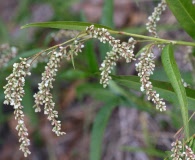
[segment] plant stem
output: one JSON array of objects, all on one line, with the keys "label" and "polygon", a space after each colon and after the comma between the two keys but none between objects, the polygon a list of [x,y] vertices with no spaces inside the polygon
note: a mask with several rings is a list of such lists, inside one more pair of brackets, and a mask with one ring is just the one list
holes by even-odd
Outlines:
[{"label": "plant stem", "polygon": [[155,41],[159,43],[169,44],[178,45],[192,46],[195,47],[195,42],[178,41],[172,40],[163,39],[154,37],[147,36],[136,34],[124,32],[119,31],[109,30],[110,33],[115,34],[125,35],[134,37],[144,39]]},{"label": "plant stem", "polygon": [[84,33],[82,33],[80,34],[75,38],[73,38],[69,40],[59,44],[55,45],[40,52],[36,54],[32,57],[30,57],[27,59],[33,58],[33,60],[31,61],[31,65],[32,64],[34,60],[38,58],[41,54],[45,52],[56,48],[71,42],[75,40],[77,38],[83,37],[87,35]]}]

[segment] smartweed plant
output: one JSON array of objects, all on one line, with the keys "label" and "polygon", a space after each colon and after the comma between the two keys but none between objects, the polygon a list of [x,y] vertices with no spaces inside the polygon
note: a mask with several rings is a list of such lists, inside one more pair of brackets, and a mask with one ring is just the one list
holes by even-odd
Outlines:
[{"label": "smartweed plant", "polygon": [[[25,91],[24,93],[25,77],[31,75],[31,68],[42,59],[42,55],[49,57],[48,61],[43,72],[41,81],[38,85],[38,92],[34,94],[35,104],[33,107],[35,112],[39,112],[43,109],[45,114],[53,127],[52,131],[58,136],[64,135],[66,133],[61,130],[61,122],[58,118],[58,111],[55,110],[55,104],[51,92],[61,62],[65,60],[69,61],[71,60],[74,65],[74,57],[81,53],[85,46],[85,42],[92,39],[97,39],[102,43],[107,43],[112,49],[106,53],[106,56],[99,69],[100,73],[100,83],[105,89],[108,85],[112,78],[117,81],[117,75],[116,77],[112,75],[112,71],[120,59],[124,59],[128,63],[136,60],[135,68],[140,79],[140,91],[146,94],[148,101],[152,101],[156,109],[162,112],[167,110],[166,104],[164,99],[161,95],[155,88],[150,78],[155,68],[155,58],[153,48],[158,47],[160,52],[162,52],[162,61],[164,68],[171,83],[176,96],[177,96],[181,111],[183,122],[183,128],[179,131],[184,134],[184,136],[175,140],[172,144],[172,148],[170,158],[174,160],[185,159],[195,160],[195,153],[191,147],[194,145],[194,138],[190,138],[188,107],[195,102],[194,95],[189,97],[189,93],[194,91],[186,89],[187,85],[182,78],[174,58],[173,45],[177,45],[195,47],[195,43],[191,42],[172,40],[162,39],[158,36],[157,29],[157,23],[160,19],[162,13],[168,6],[171,10],[185,31],[195,40],[194,21],[195,23],[195,0],[163,0],[154,8],[154,12],[148,18],[148,22],[146,23],[146,27],[151,36],[147,36],[118,31],[113,30],[105,26],[94,24],[78,22],[57,22],[35,23],[24,26],[24,28],[36,26],[41,27],[47,27],[63,29],[69,29],[73,28],[77,31],[60,31],[59,35],[53,36],[57,39],[64,35],[69,34],[72,39],[56,45],[40,52],[31,57],[25,58],[20,58],[20,62],[13,65],[13,72],[6,78],[7,83],[4,87],[5,99],[4,104],[9,104],[13,106],[15,118],[18,123],[16,127],[19,138],[20,148],[26,158],[31,153],[29,149],[30,141],[28,137],[28,129],[24,122],[24,117],[22,101]],[[1,58],[0,65],[3,66],[8,62],[8,60],[16,55],[17,50],[6,45],[2,45],[0,49],[6,52],[10,52],[10,55],[4,54]],[[137,55],[134,50],[136,44],[140,43],[141,39],[149,41],[149,42]],[[112,35],[120,35],[129,36],[128,42],[123,42]]]}]

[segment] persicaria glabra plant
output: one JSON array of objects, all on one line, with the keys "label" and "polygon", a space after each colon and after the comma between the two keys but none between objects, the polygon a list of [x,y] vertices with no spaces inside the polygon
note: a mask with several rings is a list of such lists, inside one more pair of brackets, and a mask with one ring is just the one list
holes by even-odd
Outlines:
[{"label": "persicaria glabra plant", "polygon": [[[151,33],[153,37],[146,36],[116,31],[96,25],[87,25],[85,30],[79,33],[73,38],[67,41],[47,49],[29,58],[21,58],[19,63],[15,63],[13,66],[13,71],[7,78],[7,83],[4,87],[5,99],[4,104],[9,104],[13,106],[15,111],[14,110],[15,117],[18,123],[16,127],[19,136],[20,148],[26,158],[30,153],[29,149],[30,141],[28,138],[28,131],[26,126],[24,123],[24,114],[22,109],[24,108],[21,103],[25,93],[23,88],[25,84],[25,77],[31,75],[30,70],[34,63],[36,63],[42,59],[42,55],[49,57],[45,70],[42,74],[42,80],[38,85],[38,92],[34,94],[35,104],[34,106],[35,112],[41,112],[42,108],[43,108],[45,114],[53,127],[52,131],[58,136],[64,135],[66,133],[61,130],[61,121],[58,120],[58,111],[55,110],[55,103],[52,97],[51,90],[60,65],[63,60],[71,60],[83,50],[85,41],[92,39],[97,39],[103,43],[107,43],[111,46],[111,50],[106,53],[106,56],[99,69],[100,71],[100,84],[102,84],[104,88],[108,86],[109,82],[112,78],[111,74],[113,69],[117,65],[117,61],[123,58],[128,63],[136,60],[135,68],[140,78],[141,85],[140,90],[146,94],[148,100],[150,100],[154,103],[157,110],[161,111],[166,111],[166,106],[165,102],[159,93],[154,88],[150,78],[155,68],[155,58],[153,49],[156,45],[162,50],[166,44],[175,44],[195,46],[195,44],[190,42],[175,41],[162,39],[159,38],[156,27],[162,13],[166,9],[167,3],[163,0],[154,10],[152,14],[148,19],[146,26],[147,30]],[[173,148],[171,157],[174,159],[178,159],[182,157],[185,157],[189,159],[194,159],[195,155],[189,146],[186,145],[182,151],[181,141],[178,140],[172,144]],[[140,40],[135,38],[141,38],[152,41],[151,43],[143,48],[136,57],[134,49],[136,44],[140,42]],[[121,40],[115,38],[112,34],[120,34],[130,36],[129,40],[126,42],[121,42]],[[11,51],[15,54],[16,50],[11,47]],[[74,32],[74,34],[78,32]]]}]

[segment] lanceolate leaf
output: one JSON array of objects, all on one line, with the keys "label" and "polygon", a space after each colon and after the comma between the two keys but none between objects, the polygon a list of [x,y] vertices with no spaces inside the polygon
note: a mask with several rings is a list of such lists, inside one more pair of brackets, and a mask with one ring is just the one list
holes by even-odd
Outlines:
[{"label": "lanceolate leaf", "polygon": [[[71,21],[55,21],[53,22],[45,22],[33,23],[27,24],[21,27],[23,30],[23,28],[36,27],[54,28],[58,29],[62,29],[77,30],[83,31],[87,28],[85,27],[92,25],[92,23],[83,22]],[[111,30],[110,28],[99,24],[93,24],[96,28],[105,28]]]},{"label": "lanceolate leaf", "polygon": [[112,100],[107,103],[101,108],[96,117],[94,122],[91,135],[90,152],[90,160],[101,160],[102,144],[102,143],[104,132],[106,128],[108,121],[113,110],[117,105],[117,100],[115,99],[116,100]]},{"label": "lanceolate leaf", "polygon": [[[173,88],[170,83],[166,82],[159,81],[150,79],[154,88],[160,95],[160,96],[166,100],[175,104],[178,104],[177,96]],[[134,89],[140,91],[140,87],[141,85],[139,81],[140,81],[140,78],[137,76],[112,76],[113,80],[119,84],[123,86],[128,87],[131,89]],[[188,109],[191,110],[195,111],[195,106],[194,108],[195,100],[195,90],[193,90],[189,88],[185,88],[186,94],[187,94],[188,104]]]},{"label": "lanceolate leaf", "polygon": [[[108,26],[112,28],[114,28],[113,14],[114,4],[113,0],[105,0],[104,3],[103,7],[102,12],[101,24]],[[111,48],[109,44],[108,43],[104,44],[100,43],[100,50],[101,60],[103,60],[105,58],[106,54],[110,49],[111,51]]]},{"label": "lanceolate leaf", "polygon": [[108,26],[112,28],[114,27],[113,14],[114,4],[113,0],[107,0],[103,2],[105,3],[104,4],[102,12],[101,24]]},{"label": "lanceolate leaf", "polygon": [[183,120],[184,128],[187,139],[189,137],[189,133],[188,116],[188,103],[185,89],[182,83],[181,79],[182,79],[174,57],[174,54],[172,45],[168,45],[163,49],[162,56],[162,62],[166,73],[170,81],[177,96],[177,98],[179,102],[181,110],[181,112]]},{"label": "lanceolate leaf", "polygon": [[34,127],[38,125],[38,118],[36,113],[35,112],[33,107],[32,106],[34,105],[33,98],[33,94],[31,86],[29,81],[26,81],[26,84],[24,88],[25,90],[25,94],[23,99],[23,103],[22,103],[24,107],[24,111],[28,116],[31,122],[31,123]]},{"label": "lanceolate leaf", "polygon": [[194,39],[195,39],[195,30],[194,32],[195,24],[195,7],[192,3],[192,0],[166,0],[167,3],[172,12],[184,30]]},{"label": "lanceolate leaf", "polygon": [[83,50],[84,54],[85,56],[86,54],[86,60],[88,64],[89,71],[92,72],[97,72],[99,70],[98,66],[98,62],[97,58],[98,59],[95,53],[94,48],[95,48],[94,45],[93,41],[88,41],[85,43],[84,52]]}]

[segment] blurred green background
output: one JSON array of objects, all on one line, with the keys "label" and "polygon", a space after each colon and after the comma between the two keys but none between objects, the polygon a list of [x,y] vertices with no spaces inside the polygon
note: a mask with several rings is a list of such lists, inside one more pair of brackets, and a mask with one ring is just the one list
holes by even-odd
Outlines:
[{"label": "blurred green background", "polygon": [[[43,113],[35,114],[33,108],[34,102],[33,95],[37,90],[37,85],[41,80],[41,74],[44,70],[45,62],[39,63],[36,68],[32,68],[32,76],[27,78],[25,89],[25,96],[23,102],[26,115],[25,122],[28,126],[31,142],[30,148],[32,153],[28,159],[37,160],[44,160],[42,159],[54,160],[159,160],[164,158],[169,154],[165,151],[170,150],[174,135],[182,124],[181,116],[178,107],[168,103],[168,111],[162,114],[156,111],[154,105],[145,100],[145,96],[141,92],[118,85],[116,82],[112,81],[108,88],[104,89],[99,83],[98,69],[101,63],[110,47],[95,40],[86,42],[83,52],[78,56],[74,60],[76,70],[73,67],[72,63],[64,61],[57,75],[53,90],[54,100],[56,103],[56,108],[59,112],[59,118],[62,122],[62,128],[67,134],[58,138],[51,132],[52,128],[46,117]],[[3,105],[4,94],[3,93],[3,87],[6,83],[5,79],[12,71],[12,66],[14,62],[18,62],[19,57],[28,57],[33,55],[41,50],[52,46],[60,42],[53,37],[59,31],[55,29],[38,28],[20,29],[20,27],[28,23],[47,21],[86,21],[94,23],[99,23],[116,29],[138,34],[148,35],[145,29],[145,25],[148,16],[152,13],[153,9],[159,1],[130,0],[117,0],[114,2],[110,0],[105,1],[101,0],[75,0],[69,1],[57,0],[53,1],[41,0],[8,0],[4,1],[0,0],[0,44],[7,43],[18,48],[18,55],[8,63],[6,67],[1,67],[0,86],[0,102],[1,106],[0,111],[0,159],[5,160],[17,160],[24,159],[23,154],[19,149],[18,137],[15,128],[17,122],[14,120],[12,107]],[[162,17],[161,22],[158,28],[160,37],[171,39],[189,40],[190,38],[180,29],[170,11],[166,11]],[[193,86],[192,69],[190,65],[183,62],[182,52],[187,48],[178,48],[176,58],[182,71],[183,79]],[[134,64],[126,64],[122,59],[114,70],[113,74],[120,75],[136,75]],[[151,79],[163,81],[168,81],[159,59],[160,55],[159,51],[155,48],[156,62],[157,69]],[[146,44],[140,42],[135,49],[135,54]],[[189,123],[194,134],[193,120]],[[124,41],[128,40],[128,37],[120,37],[119,38]],[[62,37],[63,42],[70,37]]]}]

